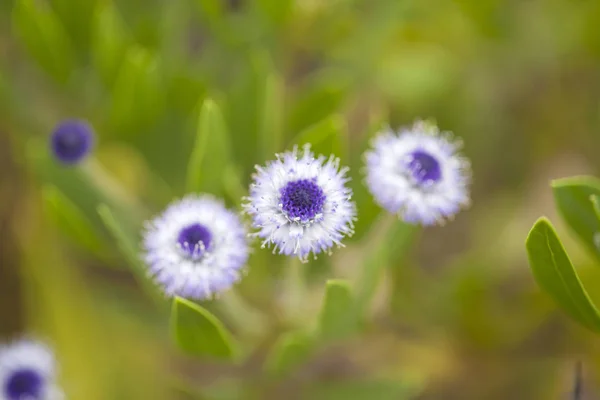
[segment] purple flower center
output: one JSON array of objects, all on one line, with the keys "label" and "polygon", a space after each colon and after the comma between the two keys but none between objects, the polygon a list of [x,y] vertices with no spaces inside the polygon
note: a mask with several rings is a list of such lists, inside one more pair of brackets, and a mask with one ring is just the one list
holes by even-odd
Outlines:
[{"label": "purple flower center", "polygon": [[8,378],[5,384],[5,394],[7,398],[11,400],[32,399],[41,399],[42,392],[44,381],[43,377],[36,371],[32,369],[22,369],[16,371],[11,375]]},{"label": "purple flower center", "polygon": [[316,184],[315,179],[302,179],[289,182],[285,187],[281,189],[281,193],[280,202],[284,211],[290,219],[298,219],[302,222],[306,222],[312,219],[318,214],[322,212],[324,203],[326,198],[321,188]]},{"label": "purple flower center", "polygon": [[423,151],[417,150],[410,155],[408,164],[408,168],[411,173],[414,180],[420,184],[431,182],[436,182],[440,180],[442,175],[440,165],[436,158],[429,154]]},{"label": "purple flower center", "polygon": [[51,144],[53,152],[57,159],[62,162],[68,164],[74,164],[82,160],[89,152],[92,146],[93,138],[93,133],[91,128],[86,122],[75,120],[69,120],[60,124],[54,131],[51,138]]},{"label": "purple flower center", "polygon": [[194,259],[196,259],[202,256],[206,250],[210,248],[212,241],[212,234],[207,227],[199,223],[195,223],[184,228],[179,233],[177,241],[182,250],[189,256]]}]

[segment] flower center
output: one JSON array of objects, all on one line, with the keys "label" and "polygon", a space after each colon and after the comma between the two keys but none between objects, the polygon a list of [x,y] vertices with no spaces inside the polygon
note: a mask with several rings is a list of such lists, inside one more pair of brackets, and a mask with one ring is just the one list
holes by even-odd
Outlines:
[{"label": "flower center", "polygon": [[212,240],[212,235],[209,229],[205,226],[199,223],[195,223],[184,228],[180,231],[177,241],[181,249],[191,258],[196,259],[202,256],[206,250],[210,248]]},{"label": "flower center", "polygon": [[15,372],[10,376],[8,378],[5,385],[5,393],[8,399],[13,400],[30,399],[34,400],[37,399],[41,399],[42,391],[44,380],[35,370],[29,369],[23,369]]},{"label": "flower center", "polygon": [[423,151],[417,150],[410,154],[408,164],[408,168],[414,180],[420,184],[440,181],[442,174],[440,165],[436,158],[429,154]]},{"label": "flower center", "polygon": [[321,188],[316,184],[315,179],[302,179],[289,182],[285,187],[281,189],[281,194],[280,201],[283,210],[291,220],[298,220],[302,222],[308,222],[318,214],[322,212],[324,203],[326,198]]}]

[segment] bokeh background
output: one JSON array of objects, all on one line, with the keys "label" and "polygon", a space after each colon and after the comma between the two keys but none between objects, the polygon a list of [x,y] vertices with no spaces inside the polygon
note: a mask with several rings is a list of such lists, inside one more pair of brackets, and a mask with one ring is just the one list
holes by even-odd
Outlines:
[{"label": "bokeh background", "polygon": [[[600,340],[568,320],[536,286],[527,265],[524,240],[535,218],[545,213],[554,221],[593,299],[600,296],[600,271],[555,214],[549,181],[570,175],[598,173],[600,140],[600,2],[591,0],[454,0],[0,0],[0,336],[5,342],[26,333],[43,337],[53,344],[61,365],[62,382],[72,399],[441,399],[568,399],[576,362],[583,361],[584,399],[597,398],[600,375]],[[462,138],[474,169],[473,206],[444,227],[422,230],[409,245],[399,242],[361,336],[323,349],[283,377],[266,377],[261,368],[277,335],[290,327],[278,301],[285,297],[286,261],[257,248],[240,291],[246,301],[273,321],[243,366],[193,360],[176,351],[168,336],[168,315],[149,300],[94,210],[107,196],[133,207],[139,215],[122,216],[134,236],[142,221],[185,192],[185,172],[194,141],[199,105],[209,96],[221,107],[228,130],[229,159],[204,166],[210,189],[237,207],[255,164],[265,162],[273,152],[291,148],[298,135],[314,126],[337,131],[336,139],[319,145],[324,152],[335,151],[352,170],[360,221],[348,247],[306,265],[306,278],[313,290],[300,300],[308,309],[319,308],[325,278],[353,276],[353,265],[378,243],[379,211],[361,185],[361,155],[371,134],[385,121],[398,128],[418,118],[434,118],[442,128]],[[93,160],[80,168],[64,168],[53,161],[47,150],[48,137],[58,122],[70,117],[88,119],[98,133]],[[94,228],[93,233],[57,218],[55,205],[66,201]],[[392,394],[394,385],[410,386],[411,394]],[[277,132],[278,143],[263,140],[265,133]],[[218,305],[207,303],[219,316]]]}]

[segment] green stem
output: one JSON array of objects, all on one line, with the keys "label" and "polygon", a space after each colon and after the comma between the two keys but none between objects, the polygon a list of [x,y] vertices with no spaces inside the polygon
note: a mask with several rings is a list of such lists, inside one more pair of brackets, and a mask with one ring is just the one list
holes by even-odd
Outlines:
[{"label": "green stem", "polygon": [[379,285],[385,269],[388,265],[392,255],[404,254],[419,228],[411,225],[406,224],[384,213],[378,219],[371,230],[368,242],[375,244],[367,246],[373,250],[368,252],[363,263],[357,280],[355,284],[357,293],[356,308],[357,315],[361,318],[367,311]]}]

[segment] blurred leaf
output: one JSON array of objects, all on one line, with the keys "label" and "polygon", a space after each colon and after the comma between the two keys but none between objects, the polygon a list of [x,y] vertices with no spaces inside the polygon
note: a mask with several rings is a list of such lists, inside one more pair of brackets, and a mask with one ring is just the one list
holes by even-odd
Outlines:
[{"label": "blurred leaf", "polygon": [[580,176],[561,179],[553,181],[552,184],[554,195],[559,211],[567,223],[580,238],[585,245],[596,257],[600,258],[600,254],[595,244],[594,238],[596,233],[600,232],[600,222],[596,216],[593,205],[589,198],[593,195],[600,195],[600,182],[597,178],[586,176]]},{"label": "blurred leaf", "polygon": [[138,242],[137,237],[126,230],[119,222],[122,219],[117,219],[109,207],[104,204],[100,204],[97,208],[98,213],[105,226],[115,240],[118,247],[121,251],[128,263],[136,279],[146,294],[155,301],[156,305],[160,308],[165,306],[164,296],[160,293],[148,276],[147,270],[143,264],[139,254]]},{"label": "blurred leaf", "polygon": [[[207,99],[202,105],[200,110],[195,141],[189,161],[187,172],[187,192],[194,192],[223,193],[223,171],[226,171],[231,160],[230,144],[228,134],[223,117],[220,110],[214,101]],[[233,185],[231,180],[236,178],[232,175],[228,175],[228,185]]]},{"label": "blurred leaf", "polygon": [[160,116],[163,110],[163,82],[159,59],[146,50],[138,46],[132,46],[127,52],[118,74],[111,101],[111,121],[114,127],[121,133],[125,135],[138,135],[142,133],[142,129],[153,124]]},{"label": "blurred leaf", "polygon": [[278,152],[282,150],[283,142],[283,128],[284,104],[283,83],[281,78],[276,73],[271,73],[266,77],[261,111],[262,117],[260,122],[261,124],[259,130],[262,159],[270,159]]},{"label": "blurred leaf", "polygon": [[218,21],[224,17],[224,10],[223,8],[224,2],[220,0],[196,0],[196,2],[199,6],[202,14],[206,21]]},{"label": "blurred leaf", "polygon": [[302,364],[311,356],[314,349],[315,339],[313,336],[303,331],[293,331],[282,335],[274,345],[266,361],[266,367],[269,372],[276,375],[283,375]]},{"label": "blurred leaf", "polygon": [[376,246],[369,248],[360,268],[360,275],[356,284],[356,292],[357,298],[356,307],[356,311],[359,318],[363,316],[367,310],[375,294],[382,277],[384,271],[390,261],[391,256],[400,252],[405,252],[409,244],[417,231],[418,228],[412,225],[406,224],[396,219],[396,217],[383,214],[378,223],[373,224],[372,230],[375,235],[379,229],[380,239]]},{"label": "blurred leaf", "polygon": [[72,1],[74,0],[50,0],[52,7],[64,25],[66,30],[74,45],[81,53],[83,59],[86,55],[89,48],[90,35],[91,31],[90,28],[94,9],[98,0]]},{"label": "blurred leaf", "polygon": [[74,59],[72,47],[67,34],[54,13],[42,2],[34,0],[16,0],[12,16],[13,27],[20,38],[24,43],[30,53],[42,67],[55,79],[62,84],[66,83],[74,69]]},{"label": "blurred leaf", "polygon": [[555,231],[549,220],[542,217],[535,224],[527,237],[526,244],[531,269],[537,282],[558,304],[567,314],[589,329],[600,333],[600,315],[581,283],[578,276]]},{"label": "blurred leaf", "polygon": [[52,185],[48,185],[43,188],[42,192],[46,212],[56,225],[75,242],[95,255],[105,260],[109,259],[106,247],[100,238],[94,227],[91,223],[76,205],[63,194],[59,189]]},{"label": "blurred leaf", "polygon": [[253,3],[257,8],[261,14],[265,16],[269,23],[275,26],[282,26],[287,20],[291,14],[293,10],[294,2],[293,0],[257,0]]},{"label": "blurred leaf", "polygon": [[293,105],[290,111],[289,126],[289,131],[294,132],[298,132],[336,112],[340,105],[344,101],[348,86],[345,80],[336,80],[331,77],[317,79],[313,82],[309,83],[302,93],[299,94],[297,102]]},{"label": "blurred leaf", "polygon": [[313,400],[406,400],[415,398],[417,391],[413,386],[401,381],[362,381],[333,382],[325,382],[312,386],[304,396]]},{"label": "blurred leaf", "polygon": [[311,144],[311,150],[317,154],[322,154],[326,156],[333,154],[343,160],[348,160],[347,126],[342,116],[338,115],[332,115],[327,118],[309,127],[300,133],[293,139],[292,144],[302,145],[307,143]]},{"label": "blurred leaf", "polygon": [[178,346],[186,353],[193,356],[203,358],[210,358],[226,360],[233,360],[237,352],[237,346],[232,336],[218,319],[207,310],[196,304],[182,298],[176,297],[173,302],[171,317],[171,325],[173,337]]},{"label": "blurred leaf", "polygon": [[356,324],[355,315],[353,311],[354,304],[349,283],[342,280],[328,280],[326,286],[326,290],[319,320],[319,339],[326,340],[340,340],[345,338],[352,334],[356,328]]},{"label": "blurred leaf", "polygon": [[130,39],[127,35],[125,25],[122,19],[112,1],[104,1],[99,3],[94,13],[92,24],[92,56],[96,70],[106,85],[110,87],[114,84],[125,56]]}]

